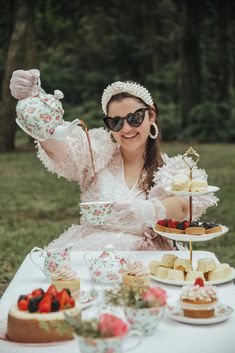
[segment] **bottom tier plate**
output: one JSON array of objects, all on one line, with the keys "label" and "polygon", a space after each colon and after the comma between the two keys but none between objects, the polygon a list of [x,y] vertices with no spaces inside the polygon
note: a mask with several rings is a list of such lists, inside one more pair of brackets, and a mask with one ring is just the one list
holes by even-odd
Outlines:
[{"label": "bottom tier plate", "polygon": [[233,312],[233,308],[227,305],[223,304],[219,304],[215,311],[215,316],[211,318],[192,318],[186,317],[183,315],[183,311],[181,307],[180,307],[178,303],[176,303],[176,304],[172,306],[168,306],[167,311],[168,316],[173,320],[188,324],[199,325],[205,325],[218,323],[227,320],[231,316]]}]

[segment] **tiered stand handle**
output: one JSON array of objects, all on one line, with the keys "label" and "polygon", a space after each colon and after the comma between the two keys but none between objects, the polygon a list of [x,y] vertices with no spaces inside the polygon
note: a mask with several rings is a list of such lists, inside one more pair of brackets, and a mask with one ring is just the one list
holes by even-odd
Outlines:
[{"label": "tiered stand handle", "polygon": [[[185,153],[182,157],[185,163],[186,163],[189,168],[190,174],[189,172],[190,186],[189,192],[190,190],[191,192],[192,171],[193,169],[197,164],[200,158],[199,154],[191,147],[185,152]],[[189,196],[189,221],[191,224],[192,220],[192,196]],[[191,241],[189,242],[190,248],[190,261],[192,264],[192,243]],[[187,159],[190,155],[192,159],[191,164]],[[195,157],[195,160],[192,158]]]}]

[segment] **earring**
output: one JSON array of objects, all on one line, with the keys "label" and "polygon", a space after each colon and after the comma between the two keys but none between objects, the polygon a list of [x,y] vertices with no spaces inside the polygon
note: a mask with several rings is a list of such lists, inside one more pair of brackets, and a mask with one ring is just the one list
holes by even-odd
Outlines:
[{"label": "earring", "polygon": [[[158,128],[156,123],[154,121],[150,126],[150,130],[149,137],[152,139],[157,139],[158,135]],[[153,135],[151,132],[151,128],[153,128],[155,130]]]}]

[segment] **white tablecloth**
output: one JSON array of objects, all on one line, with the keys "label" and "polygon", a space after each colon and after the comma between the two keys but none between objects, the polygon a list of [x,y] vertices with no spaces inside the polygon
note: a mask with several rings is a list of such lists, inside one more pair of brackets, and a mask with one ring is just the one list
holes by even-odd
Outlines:
[{"label": "white tablecloth", "polygon": [[[235,353],[235,313],[228,320],[221,323],[209,325],[190,325],[184,324],[174,321],[166,316],[159,325],[154,336],[148,337],[144,337],[140,346],[132,351],[136,353]],[[20,294],[29,292],[33,289],[41,286],[46,287],[49,283],[43,274],[31,261],[28,254],[0,300],[0,319],[1,325],[5,325],[8,311],[11,304],[16,302]],[[76,340],[55,344],[37,346],[18,344],[6,341],[0,340],[0,353],[27,353],[31,352],[44,353],[80,353]],[[83,261],[83,252],[71,252],[72,266],[77,269],[81,278],[81,288],[85,289],[95,284],[89,277],[87,269]],[[235,287],[232,281],[225,284],[217,286],[218,295],[221,302],[230,305],[235,309]],[[165,285],[152,281],[152,285],[160,285],[167,290],[169,303],[175,303],[178,299],[181,287]],[[157,260],[161,258],[164,252],[132,252],[147,265],[153,259]],[[214,254],[206,251],[193,251],[193,262],[202,257],[214,257]],[[183,251],[175,252],[179,257],[189,258],[189,252]],[[118,252],[126,257],[131,252]]]}]

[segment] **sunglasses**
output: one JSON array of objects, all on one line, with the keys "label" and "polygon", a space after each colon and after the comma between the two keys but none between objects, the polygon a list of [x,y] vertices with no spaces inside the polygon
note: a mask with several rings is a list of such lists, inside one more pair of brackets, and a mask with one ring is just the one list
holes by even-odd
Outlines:
[{"label": "sunglasses", "polygon": [[128,124],[132,127],[139,127],[142,123],[145,117],[145,111],[149,109],[150,108],[141,108],[132,113],[127,114],[127,116],[123,118],[118,116],[112,118],[107,116],[103,118],[103,120],[106,126],[111,130],[115,132],[119,132],[122,128],[124,124],[124,120],[126,120]]}]

